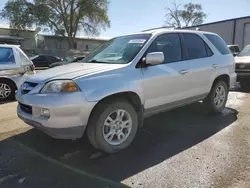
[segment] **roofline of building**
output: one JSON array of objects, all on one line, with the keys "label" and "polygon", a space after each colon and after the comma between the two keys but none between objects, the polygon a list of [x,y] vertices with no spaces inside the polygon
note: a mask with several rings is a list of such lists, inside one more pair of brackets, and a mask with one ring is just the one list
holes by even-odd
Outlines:
[{"label": "roofline of building", "polygon": [[24,40],[24,38],[23,37],[19,37],[6,35],[0,35],[0,40]]},{"label": "roofline of building", "polygon": [[0,24],[0,29],[4,29],[13,30],[23,31],[36,32],[36,30],[34,29],[20,29],[12,28],[7,24]]},{"label": "roofline of building", "polygon": [[218,21],[209,23],[202,24],[194,26],[184,27],[182,29],[194,28],[203,26],[215,24],[227,22],[232,21],[236,21],[237,20],[250,18],[250,16],[244,16],[246,17],[241,17],[230,19]]},{"label": "roofline of building", "polygon": [[[79,39],[92,40],[107,41],[111,39],[112,38],[108,38],[96,37],[85,37],[77,36],[74,38]],[[66,38],[68,37],[53,35],[49,35],[39,34],[42,36],[47,37],[62,38]]]}]

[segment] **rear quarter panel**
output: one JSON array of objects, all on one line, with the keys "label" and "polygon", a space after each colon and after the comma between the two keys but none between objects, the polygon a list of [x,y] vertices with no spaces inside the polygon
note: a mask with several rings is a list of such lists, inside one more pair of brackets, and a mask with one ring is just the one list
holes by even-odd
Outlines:
[{"label": "rear quarter panel", "polygon": [[[223,55],[217,49],[203,34],[200,34],[200,35],[210,48],[213,52],[215,54],[211,57],[212,63],[212,65],[217,63],[218,67],[214,69],[214,72],[209,82],[209,89],[211,89],[215,79],[220,76],[223,75],[227,75],[230,77],[231,74],[235,73],[235,61],[233,56],[231,53]],[[221,38],[220,35],[219,37]]]}]

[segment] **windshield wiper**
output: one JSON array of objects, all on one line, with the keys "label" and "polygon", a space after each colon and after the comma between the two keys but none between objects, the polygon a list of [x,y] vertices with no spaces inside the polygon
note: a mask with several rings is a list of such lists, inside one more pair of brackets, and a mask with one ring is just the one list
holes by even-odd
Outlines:
[{"label": "windshield wiper", "polygon": [[107,62],[102,62],[94,59],[89,62],[96,63],[109,63]]}]

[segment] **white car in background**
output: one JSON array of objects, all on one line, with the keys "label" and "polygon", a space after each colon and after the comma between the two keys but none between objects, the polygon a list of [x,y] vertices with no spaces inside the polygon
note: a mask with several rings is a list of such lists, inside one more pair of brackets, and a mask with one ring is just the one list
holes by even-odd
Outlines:
[{"label": "white car in background", "polygon": [[235,57],[236,67],[235,73],[236,71],[237,75],[237,80],[239,81],[242,88],[246,88],[249,87],[250,89],[250,45],[248,45]]},{"label": "white car in background", "polygon": [[11,100],[15,98],[15,92],[26,79],[31,75],[35,73],[35,68],[32,62],[20,48],[16,45],[11,45],[1,44],[0,47],[0,100]]}]

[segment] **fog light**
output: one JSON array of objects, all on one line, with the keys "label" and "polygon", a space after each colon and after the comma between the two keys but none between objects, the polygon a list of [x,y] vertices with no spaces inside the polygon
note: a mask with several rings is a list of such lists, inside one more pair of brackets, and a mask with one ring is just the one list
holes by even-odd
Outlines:
[{"label": "fog light", "polygon": [[50,112],[49,109],[43,108],[41,108],[41,115],[44,116],[49,117],[50,116]]}]

